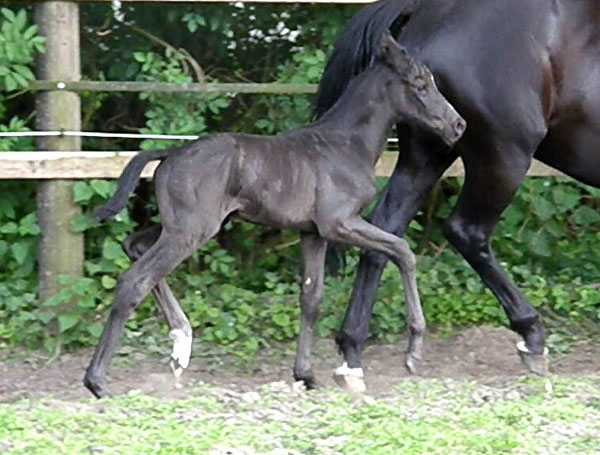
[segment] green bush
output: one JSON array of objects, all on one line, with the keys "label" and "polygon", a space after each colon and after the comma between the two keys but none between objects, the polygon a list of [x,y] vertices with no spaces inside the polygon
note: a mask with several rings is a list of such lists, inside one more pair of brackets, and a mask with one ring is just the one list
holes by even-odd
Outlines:
[{"label": "green bush", "polygon": [[[339,6],[256,8],[252,6],[206,5],[201,13],[187,5],[170,8],[167,14],[155,6],[127,8],[137,28],[115,21],[108,5],[82,5],[86,50],[81,54],[86,74],[93,79],[130,79],[184,83],[199,80],[244,80],[316,83],[334,39],[353,9]],[[96,343],[111,303],[118,276],[131,265],[119,244],[134,230],[157,222],[155,200],[137,202],[149,216],[132,215],[127,210],[100,226],[93,218],[92,209],[106,201],[115,189],[115,182],[92,180],[75,184],[73,198],[83,209],[83,214],[73,221],[73,230],[86,233],[85,279],[63,279],[63,291],[43,303],[37,302],[37,242],[40,236],[35,213],[35,182],[0,182],[0,342],[52,349],[56,341],[46,329],[50,323],[59,328],[61,342],[69,349]],[[227,350],[245,358],[271,343],[296,339],[299,325],[299,252],[297,234],[230,220],[219,235],[186,261],[169,280],[200,339],[225,346]],[[496,255],[533,305],[540,309],[547,325],[565,327],[564,321],[600,323],[600,191],[565,179],[528,179],[505,214],[492,240]],[[228,130],[269,134],[287,130],[309,121],[312,106],[308,96],[242,96],[153,93],[134,98],[104,94],[82,94],[86,126],[108,131],[118,121],[144,132],[194,134]],[[437,186],[427,207],[410,226],[406,236],[419,257],[418,281],[428,325],[445,329],[476,324],[507,324],[501,307],[468,265],[448,245],[438,229],[456,201],[461,181],[447,178]],[[17,91],[29,84],[34,54],[43,51],[43,43],[23,8],[2,9],[0,41],[0,130],[19,131],[29,129],[31,105],[5,91]],[[406,327],[402,287],[397,270],[391,265],[384,271],[371,328],[373,339],[393,342]],[[327,278],[324,301],[316,332],[320,336],[330,336],[340,326],[350,295],[359,252],[352,250],[340,278]],[[148,298],[128,324],[128,338],[157,342],[148,332],[157,330],[158,311]],[[32,141],[1,140],[0,151],[32,148]],[[56,314],[55,306],[74,300],[78,303],[68,312]],[[174,144],[144,140],[141,149],[153,149]],[[121,144],[88,141],[90,148],[119,148]],[[143,30],[163,30],[169,44]],[[124,121],[121,116],[130,102],[135,108]],[[249,30],[262,30],[262,41],[250,34]],[[280,21],[288,24],[288,31],[278,29]],[[295,40],[288,39],[291,32],[301,32]],[[166,323],[160,322],[160,330],[166,335]]]}]

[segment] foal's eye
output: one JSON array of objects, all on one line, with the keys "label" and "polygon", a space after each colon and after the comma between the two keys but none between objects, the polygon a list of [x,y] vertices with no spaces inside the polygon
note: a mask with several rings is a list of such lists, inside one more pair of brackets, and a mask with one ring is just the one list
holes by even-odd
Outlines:
[{"label": "foal's eye", "polygon": [[428,89],[428,85],[426,80],[425,79],[421,77],[417,77],[414,81],[414,85],[417,90],[420,94],[424,94],[427,93]]}]

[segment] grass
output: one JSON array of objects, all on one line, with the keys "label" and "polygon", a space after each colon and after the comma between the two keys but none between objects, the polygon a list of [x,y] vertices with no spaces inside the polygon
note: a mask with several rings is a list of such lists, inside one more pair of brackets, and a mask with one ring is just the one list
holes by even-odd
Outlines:
[{"label": "grass", "polygon": [[386,396],[375,399],[352,396],[335,390],[324,390],[308,393],[293,391],[283,383],[269,384],[256,391],[242,393],[201,384],[195,386],[189,398],[176,400],[152,397],[137,392],[105,401],[68,402],[51,399],[36,401],[22,400],[0,406],[0,453],[8,455],[65,454],[179,454],[247,455],[252,454],[288,455],[305,454],[383,455],[392,454],[461,454],[600,454],[600,379],[596,377],[568,378],[554,377],[550,379],[513,379],[500,385],[490,386],[465,381],[412,379],[404,381]]}]

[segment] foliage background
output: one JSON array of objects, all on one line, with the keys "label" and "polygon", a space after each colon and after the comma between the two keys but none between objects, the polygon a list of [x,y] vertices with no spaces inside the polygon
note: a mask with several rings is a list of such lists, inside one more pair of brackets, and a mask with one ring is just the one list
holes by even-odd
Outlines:
[{"label": "foliage background", "polygon": [[[125,5],[115,9],[109,4],[82,4],[81,8],[82,72],[90,80],[269,82],[317,83],[335,38],[356,7],[346,5],[275,5],[227,4]],[[130,265],[119,244],[131,231],[157,222],[151,182],[143,183],[129,209],[100,227],[91,217],[91,210],[108,198],[114,189],[114,182],[94,180],[76,184],[73,196],[85,211],[74,223],[73,230],[86,232],[86,278],[74,281],[65,278],[62,292],[42,304],[37,302],[36,248],[40,231],[35,217],[35,182],[0,181],[0,343],[53,348],[59,343],[70,348],[96,343],[119,275]],[[492,239],[496,254],[532,303],[539,308],[552,333],[550,340],[561,341],[583,327],[597,328],[600,317],[600,191],[563,179],[530,179],[522,186]],[[298,250],[296,234],[230,221],[221,234],[186,262],[169,279],[201,340],[218,343],[245,359],[263,346],[295,338],[298,330]],[[134,131],[179,134],[203,134],[218,131],[241,131],[271,135],[310,121],[312,98],[305,96],[129,94],[82,93],[84,131]],[[407,236],[419,257],[419,284],[429,325],[443,329],[475,324],[506,324],[502,310],[471,269],[448,246],[438,229],[459,193],[461,181],[449,178],[437,186],[426,208],[410,226]],[[32,6],[5,4],[0,17],[0,131],[20,131],[32,128],[35,114],[33,95],[25,90],[33,75],[35,56],[44,51],[44,43],[32,21]],[[405,327],[401,284],[392,266],[384,274],[371,331],[373,338],[392,342]],[[341,277],[329,278],[317,334],[328,337],[339,325],[349,298],[359,252],[351,251]],[[128,338],[156,347],[167,327],[150,301],[143,304],[128,325]],[[85,150],[138,150],[171,146],[170,142],[88,139],[83,142]],[[33,141],[26,139],[1,139],[0,150],[35,150]],[[55,314],[54,307],[75,297],[78,303],[69,313]],[[51,337],[46,329],[57,318],[61,337]]]}]

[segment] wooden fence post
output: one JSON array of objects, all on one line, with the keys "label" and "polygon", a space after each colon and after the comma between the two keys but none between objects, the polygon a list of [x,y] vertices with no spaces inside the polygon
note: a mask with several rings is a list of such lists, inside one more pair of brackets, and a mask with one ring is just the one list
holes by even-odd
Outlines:
[{"label": "wooden fence post", "polygon": [[[82,211],[73,201],[73,182],[66,180],[49,180],[39,183],[37,200],[38,206],[38,218],[42,232],[39,250],[39,298],[43,301],[60,290],[59,276],[64,275],[76,277],[83,276],[84,249],[83,236],[72,232],[72,219]],[[46,53],[40,57],[38,67],[38,78],[59,81],[76,81],[80,79],[79,7],[75,2],[65,1],[45,1],[35,6],[35,18],[41,35],[46,36]],[[61,91],[58,86],[56,91],[49,91],[38,94],[36,101],[36,126],[38,130],[70,130],[79,131],[81,127],[80,98],[75,92]],[[37,150],[73,151],[81,149],[81,138],[71,138],[50,137],[38,139]]]}]

